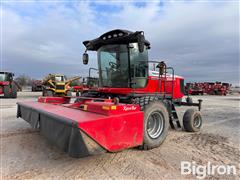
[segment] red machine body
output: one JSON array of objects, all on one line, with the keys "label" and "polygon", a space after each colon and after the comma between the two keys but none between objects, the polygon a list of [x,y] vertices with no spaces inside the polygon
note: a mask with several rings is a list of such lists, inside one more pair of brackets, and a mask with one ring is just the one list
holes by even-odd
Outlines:
[{"label": "red machine body", "polygon": [[226,95],[228,94],[230,90],[231,84],[227,83],[215,82],[196,82],[194,83],[187,83],[185,88],[188,93],[188,94],[193,95],[201,95],[205,94],[212,95]]},{"label": "red machine body", "polygon": [[8,86],[9,84],[9,82],[7,81],[0,81],[0,94],[4,94],[3,86],[4,88],[4,86]]},{"label": "red machine body", "polygon": [[[147,52],[150,47],[150,43],[146,40],[142,31],[137,31],[134,33],[130,31],[117,29],[106,33],[96,39],[83,42],[87,50],[97,51],[98,55],[98,78],[89,78],[95,82],[90,85],[90,89],[83,96],[71,98],[73,97],[39,97],[37,102],[18,102],[18,108],[17,117],[20,117],[30,123],[33,128],[38,128],[43,135],[60,148],[71,156],[78,157],[86,156],[101,151],[108,151],[112,152],[138,146],[145,150],[159,147],[166,137],[170,125],[173,129],[182,128],[174,105],[197,106],[200,111],[201,107],[201,99],[197,104],[190,101],[185,102],[181,101],[184,94],[184,81],[183,77],[175,75],[173,67],[169,67],[162,61],[149,61]],[[185,119],[183,123],[184,128],[190,132],[198,132],[202,124],[200,112],[192,109],[185,112]],[[87,65],[88,59],[88,54],[83,53],[83,63]],[[154,68],[158,71],[151,71],[149,68],[150,63],[155,63]],[[83,91],[84,86],[76,87]]]},{"label": "red machine body", "polygon": [[74,92],[80,92],[81,93],[89,91],[90,88],[86,85],[79,85],[75,86],[72,86]]},{"label": "red machine body", "polygon": [[18,87],[19,87],[18,85],[13,79],[14,74],[10,72],[0,72],[0,94],[2,94],[5,96],[3,97],[10,98],[16,98],[17,96]]},{"label": "red machine body", "polygon": [[[170,96],[173,97],[174,100],[181,99],[184,95],[184,78],[180,76],[175,75],[174,78],[170,75],[166,75],[168,76],[165,78],[161,78],[161,84],[159,84],[159,79],[158,75],[152,75],[152,73],[149,74],[147,85],[143,88],[114,88],[102,87],[98,88],[99,93],[100,92],[114,94],[128,95],[134,93],[140,94],[153,93],[157,93],[155,92],[162,93],[166,92],[166,96]],[[166,84],[165,86],[165,82],[166,80]]]},{"label": "red machine body", "polygon": [[204,87],[204,83],[187,83],[185,89],[186,89],[186,93],[190,95],[203,95],[205,91]]}]

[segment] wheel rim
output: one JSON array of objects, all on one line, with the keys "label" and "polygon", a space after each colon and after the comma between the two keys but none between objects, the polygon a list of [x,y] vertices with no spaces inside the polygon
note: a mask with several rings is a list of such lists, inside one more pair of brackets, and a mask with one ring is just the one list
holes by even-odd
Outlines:
[{"label": "wheel rim", "polygon": [[201,125],[201,117],[200,116],[196,116],[195,118],[194,116],[194,120],[193,123],[194,127],[199,128]]},{"label": "wheel rim", "polygon": [[163,115],[159,112],[155,112],[151,113],[148,119],[147,126],[147,132],[150,137],[154,139],[159,137],[161,134],[163,130],[164,124],[164,119]]}]

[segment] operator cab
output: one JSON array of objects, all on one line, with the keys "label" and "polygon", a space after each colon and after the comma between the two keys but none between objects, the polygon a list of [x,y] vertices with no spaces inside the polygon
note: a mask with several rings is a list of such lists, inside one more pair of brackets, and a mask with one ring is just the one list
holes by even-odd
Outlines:
[{"label": "operator cab", "polygon": [[[88,57],[87,50],[97,51],[98,66],[99,72],[99,82],[98,93],[114,97],[116,96],[120,98],[141,96],[144,94],[154,95],[158,94],[158,96],[176,99],[181,99],[184,94],[184,87],[183,89],[184,80],[182,77],[174,75],[174,69],[166,66],[166,64],[162,61],[148,61],[148,49],[150,49],[150,43],[145,38],[143,31],[139,31],[133,32],[125,30],[116,29],[108,32],[93,40],[83,42],[86,48],[86,50],[83,56],[83,63],[88,64]],[[154,72],[150,70],[150,64],[154,64]]]},{"label": "operator cab", "polygon": [[5,72],[0,72],[0,81],[12,81],[13,79],[14,74],[13,73]]},{"label": "operator cab", "polygon": [[57,82],[64,82],[66,79],[64,75],[55,75],[54,80]]},{"label": "operator cab", "polygon": [[[98,63],[99,67],[99,87],[120,88],[143,88],[147,85],[148,69],[148,49],[150,49],[150,43],[145,39],[142,31],[138,31],[134,33],[129,31],[117,29],[106,33],[96,39],[89,41],[85,41],[82,43],[86,46],[86,50],[90,50],[97,51]],[[88,56],[85,51],[83,60],[88,63]]]}]

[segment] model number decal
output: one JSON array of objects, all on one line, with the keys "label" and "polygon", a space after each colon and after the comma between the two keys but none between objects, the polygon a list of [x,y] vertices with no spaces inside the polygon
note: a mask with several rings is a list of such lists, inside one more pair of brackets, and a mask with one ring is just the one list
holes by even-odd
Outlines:
[{"label": "model number decal", "polygon": [[129,111],[136,110],[138,108],[135,106],[124,106],[123,109],[125,111]]}]

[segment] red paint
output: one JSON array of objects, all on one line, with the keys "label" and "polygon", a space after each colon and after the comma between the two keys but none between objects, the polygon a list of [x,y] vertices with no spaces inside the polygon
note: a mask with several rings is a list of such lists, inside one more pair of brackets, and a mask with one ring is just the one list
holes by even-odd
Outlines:
[{"label": "red paint", "polygon": [[8,86],[9,85],[9,81],[0,81],[0,94],[4,94],[3,87],[4,86]]},{"label": "red paint", "polygon": [[188,93],[188,94],[193,95],[197,95],[207,93],[205,94],[212,95],[226,95],[228,94],[230,90],[231,84],[227,83],[215,82],[197,82],[193,83],[187,83],[185,88]]},{"label": "red paint", "polygon": [[[53,114],[59,116],[68,120],[72,120],[78,123],[78,127],[87,134],[99,144],[107,150],[110,151],[117,151],[136,146],[141,145],[143,141],[143,128],[144,116],[143,112],[139,110],[139,105],[134,105],[120,104],[116,105],[112,103],[108,102],[93,102],[88,100],[85,105],[89,106],[85,111],[73,108],[65,107],[71,104],[60,105],[56,105],[47,103],[33,102],[24,102],[23,104],[32,108]],[[102,109],[103,106],[116,106],[116,110],[112,109],[107,114],[106,110]],[[97,113],[93,112],[94,108],[101,107],[102,111],[101,110]]]},{"label": "red paint", "polygon": [[[156,77],[150,76],[148,79],[148,81],[146,87],[142,88],[138,88],[134,89],[130,88],[114,88],[102,87],[98,88],[98,91],[108,93],[116,94],[120,94],[124,95],[133,93],[133,92],[142,94],[159,92],[162,93],[165,91],[164,88],[164,83],[165,79],[162,78],[160,87],[159,85],[159,81]],[[174,77],[174,86],[173,99],[179,99],[183,97],[184,96],[183,92],[181,92],[180,80],[183,80],[183,77],[179,76],[175,76],[177,77]],[[172,79],[171,77],[167,77],[166,80],[166,93],[167,95],[171,95],[172,93]]]},{"label": "red paint", "polygon": [[69,103],[71,98],[69,97],[52,97],[48,96],[50,97],[40,97],[38,98],[38,102],[46,103],[55,104],[64,104]]},{"label": "red paint", "polygon": [[82,92],[90,90],[88,89],[90,88],[85,85],[80,85],[78,86],[72,86],[74,92]]}]

